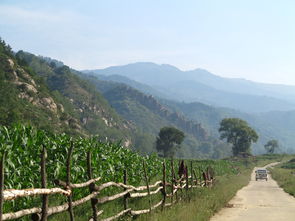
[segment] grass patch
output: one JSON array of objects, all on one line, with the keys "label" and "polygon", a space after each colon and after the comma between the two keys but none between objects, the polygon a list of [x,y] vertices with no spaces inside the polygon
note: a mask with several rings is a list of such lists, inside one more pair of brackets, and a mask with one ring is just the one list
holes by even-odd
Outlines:
[{"label": "grass patch", "polygon": [[207,220],[215,213],[225,206],[228,201],[235,195],[237,191],[248,183],[252,169],[248,169],[237,175],[226,175],[218,178],[214,186],[210,188],[201,188],[193,192],[191,195],[192,200],[189,202],[184,202],[177,204],[170,209],[167,209],[162,212],[157,212],[153,214],[140,217],[136,220],[145,221],[143,220],[164,221],[173,221],[184,220],[188,221],[203,220]]},{"label": "grass patch", "polygon": [[287,155],[261,155],[256,157],[247,159],[230,158],[228,161],[232,162],[238,167],[240,172],[239,175],[231,174],[223,174],[217,177],[217,180],[215,184],[212,188],[201,188],[195,191],[190,194],[192,200],[189,202],[182,202],[173,206],[172,208],[166,209],[162,212],[158,210],[158,211],[149,215],[143,215],[136,220],[141,221],[176,221],[180,220],[193,221],[198,220],[202,221],[209,220],[214,214],[227,205],[227,204],[235,195],[237,191],[248,184],[250,179],[250,175],[252,171],[255,166],[264,166],[272,162],[283,161],[291,157]]},{"label": "grass patch", "polygon": [[282,187],[284,190],[286,192],[294,196],[295,196],[295,158],[287,162],[279,165],[276,167],[271,169],[272,177],[276,180],[280,187]]}]

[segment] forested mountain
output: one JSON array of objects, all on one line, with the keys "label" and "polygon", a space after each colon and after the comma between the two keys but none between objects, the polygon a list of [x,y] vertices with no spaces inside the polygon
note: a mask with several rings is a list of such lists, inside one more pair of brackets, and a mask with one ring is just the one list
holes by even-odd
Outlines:
[{"label": "forested mountain", "polygon": [[207,71],[201,69],[197,69],[192,71],[182,71],[170,65],[159,65],[152,63],[136,63],[123,66],[116,66],[98,70],[86,71],[87,73],[91,73],[108,76],[113,75],[121,75],[144,84],[151,86],[165,96],[160,96],[167,98],[180,101],[191,102],[200,102],[216,106],[232,108],[243,111],[252,113],[257,112],[262,112],[280,110],[280,111],[295,110],[295,99],[293,99],[295,92],[295,87],[291,86],[265,84],[257,83],[241,79],[234,79],[224,78],[214,75]]},{"label": "forested mountain", "polygon": [[[145,134],[149,134],[150,138],[145,140],[145,143],[151,143],[147,146],[152,146],[161,127],[169,125],[176,127],[185,132],[186,138],[183,145],[183,149],[179,150],[178,156],[203,157],[222,157],[230,155],[230,149],[228,145],[226,145],[210,135],[198,121],[191,120],[178,112],[171,109],[159,102],[158,99],[153,96],[145,94],[131,87],[124,84],[111,81],[106,81],[104,77],[102,79],[90,76],[84,76],[84,78],[88,79],[97,86],[100,91],[118,113],[123,117],[134,124]],[[147,148],[143,146],[142,148]]]},{"label": "forested mountain", "polygon": [[51,131],[68,133],[74,135],[78,135],[87,136],[91,134],[99,135],[104,139],[122,140],[126,145],[130,144],[132,139],[133,129],[130,123],[122,118],[110,107],[108,103],[97,91],[93,86],[73,73],[67,66],[58,66],[53,60],[50,65],[45,59],[20,51],[15,55],[6,44],[1,41],[0,46],[0,94],[0,123],[3,125],[8,125],[19,122],[26,123]]},{"label": "forested mountain", "polygon": [[258,133],[260,137],[257,143],[253,145],[253,150],[255,154],[260,154],[265,152],[264,145],[268,141],[272,139],[277,139],[280,143],[281,151],[290,152],[295,152],[294,143],[295,145],[295,137],[292,135],[295,134],[295,111],[281,112],[282,111],[250,114],[238,111],[233,109],[223,108],[219,108],[195,102],[196,103],[190,103],[178,102],[167,100],[162,99],[160,102],[172,109],[181,113],[187,117],[187,118],[195,120],[201,123],[206,130],[214,137],[220,136],[218,130],[220,122],[223,118],[231,118],[233,117],[240,118],[247,121]]},{"label": "forested mountain", "polygon": [[[159,95],[159,93],[153,93],[153,90],[149,90],[150,94],[157,96],[160,103],[171,110],[182,114],[188,119],[194,120],[200,123],[210,135],[216,138],[219,136],[218,129],[220,121],[226,117],[236,117],[244,119],[254,128],[259,132],[260,138],[257,144],[254,145],[254,153],[264,153],[264,144],[270,139],[278,139],[281,144],[282,151],[294,152],[295,139],[293,135],[295,132],[294,128],[295,122],[295,111],[277,111],[254,113],[251,109],[248,113],[230,108],[224,108],[198,102],[180,102],[176,99],[171,98],[167,100],[167,96]],[[277,107],[277,103],[273,105],[272,100],[283,102],[280,100],[275,99],[277,98],[259,97],[262,99],[259,103],[257,99],[259,96],[240,94],[235,99],[241,99],[239,102],[248,110],[254,107],[247,102],[251,97],[258,102],[255,106],[265,106],[266,102],[270,105],[268,109],[272,109]],[[263,93],[267,88],[275,91],[279,87],[285,88],[281,93],[291,93],[292,86],[271,85],[255,83],[236,79],[227,79],[231,82],[240,81],[244,84],[248,83],[254,87],[258,87],[258,85],[262,85],[264,89],[258,89],[255,91],[261,91],[258,93]],[[205,84],[201,89],[193,82],[188,82],[186,86],[190,84],[194,87],[190,93],[194,95],[194,90],[197,90],[200,97],[206,88],[207,94],[218,94],[216,90],[211,88],[210,90]],[[233,95],[233,94],[226,91],[219,92],[219,100],[224,103],[229,100],[226,94]],[[100,74],[99,78],[110,79],[114,82],[120,82],[120,76],[114,75],[101,76]],[[206,75],[206,71],[202,70],[204,72],[203,79],[208,78],[215,79],[217,85],[217,79],[220,79],[222,84],[222,79],[225,81],[228,80],[213,75]],[[146,91],[141,88],[151,87],[150,86],[137,82],[137,88],[142,91]],[[189,90],[189,86],[184,89],[172,87],[174,91],[178,92],[184,90]],[[132,85],[136,85],[136,81],[130,79],[123,81],[127,84],[131,81]],[[89,74],[96,75],[95,73],[89,71]],[[236,107],[234,103],[228,106]],[[100,71],[101,75],[104,72]],[[127,74],[124,71],[123,74]],[[173,92],[170,93],[174,95]]]}]

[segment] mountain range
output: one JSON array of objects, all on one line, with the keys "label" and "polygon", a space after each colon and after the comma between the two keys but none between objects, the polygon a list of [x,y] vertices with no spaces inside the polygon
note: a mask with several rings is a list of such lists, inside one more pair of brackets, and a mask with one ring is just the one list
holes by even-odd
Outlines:
[{"label": "mountain range", "polygon": [[187,118],[199,122],[203,128],[207,130],[211,137],[219,137],[218,129],[220,121],[226,117],[236,117],[241,118],[249,122],[249,124],[259,132],[260,136],[258,144],[254,145],[254,153],[264,153],[263,145],[270,139],[278,139],[281,144],[283,150],[294,151],[295,138],[293,139],[295,120],[295,107],[293,102],[295,91],[295,86],[278,85],[259,83],[241,79],[222,78],[205,70],[199,69],[184,72],[170,65],[159,65],[152,63],[136,63],[127,65],[111,67],[105,69],[84,71],[86,74],[95,76],[102,80],[127,84],[132,87],[136,88],[144,93],[151,94],[165,106],[183,115]]},{"label": "mountain range", "polygon": [[182,71],[175,67],[170,65],[160,65],[148,62],[142,62],[120,66],[116,66],[103,69],[83,71],[86,73],[93,73],[98,75],[113,76],[118,75],[126,77],[153,88],[154,92],[150,92],[157,97],[160,93],[162,97],[179,101],[190,102],[200,102],[219,107],[225,107],[247,112],[252,113],[275,111],[282,111],[295,110],[295,86],[276,85],[259,83],[241,79],[233,79],[220,77],[202,69],[198,69],[190,71]]}]

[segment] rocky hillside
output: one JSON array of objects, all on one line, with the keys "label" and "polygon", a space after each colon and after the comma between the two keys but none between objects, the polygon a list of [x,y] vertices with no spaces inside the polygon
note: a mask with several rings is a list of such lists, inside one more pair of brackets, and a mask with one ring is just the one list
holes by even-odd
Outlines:
[{"label": "rocky hillside", "polygon": [[15,55],[5,43],[1,40],[0,47],[0,123],[6,125],[12,124],[16,122],[28,123],[47,130],[58,132],[64,132],[72,134],[87,136],[92,134],[99,135],[104,139],[123,140],[126,146],[131,144],[133,127],[128,121],[124,120],[110,107],[108,103],[97,91],[93,86],[86,81],[81,79],[66,66],[56,65],[54,61],[49,61],[31,54],[20,51]]}]

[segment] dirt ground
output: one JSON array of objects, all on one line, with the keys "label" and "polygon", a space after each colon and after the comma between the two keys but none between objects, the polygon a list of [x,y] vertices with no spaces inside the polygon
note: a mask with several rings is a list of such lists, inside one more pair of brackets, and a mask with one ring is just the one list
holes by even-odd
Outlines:
[{"label": "dirt ground", "polygon": [[[273,179],[272,179],[270,175],[268,181],[262,180],[255,181],[255,170],[258,168],[255,168],[252,173],[250,183],[245,187],[238,191],[235,197],[228,203],[227,207],[223,208],[221,211],[211,218],[211,221],[295,221],[295,198],[288,194],[283,191]],[[266,166],[267,167],[272,166],[277,163],[273,163]]]}]

